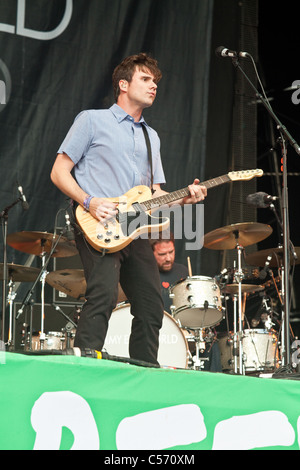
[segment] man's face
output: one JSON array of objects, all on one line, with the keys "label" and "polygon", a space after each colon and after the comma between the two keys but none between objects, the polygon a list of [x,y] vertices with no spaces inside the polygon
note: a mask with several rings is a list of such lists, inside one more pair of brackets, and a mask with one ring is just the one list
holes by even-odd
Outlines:
[{"label": "man's face", "polygon": [[165,271],[170,271],[172,268],[174,263],[175,257],[175,248],[173,242],[172,242],[166,241],[168,242],[157,243],[154,247],[154,254],[160,271],[164,272]]},{"label": "man's face", "polygon": [[134,104],[140,107],[145,108],[150,107],[153,103],[156,97],[157,85],[154,80],[156,80],[152,73],[148,70],[141,70],[137,67],[132,78],[131,82],[126,82],[127,86],[127,96],[130,101]]}]

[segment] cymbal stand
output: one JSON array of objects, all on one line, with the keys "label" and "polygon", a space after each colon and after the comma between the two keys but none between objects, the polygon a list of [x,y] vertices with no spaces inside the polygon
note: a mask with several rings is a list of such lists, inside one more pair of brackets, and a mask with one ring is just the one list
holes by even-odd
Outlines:
[{"label": "cymbal stand", "polygon": [[40,346],[42,350],[44,347],[44,342],[46,338],[44,329],[45,311],[45,280],[48,273],[45,266],[46,252],[42,251],[41,255],[42,265],[42,272],[40,280],[41,280],[41,318],[40,339]]},{"label": "cymbal stand", "polygon": [[0,221],[2,218],[4,224],[3,237],[3,271],[2,294],[2,309],[1,338],[4,345],[5,342],[5,316],[6,310],[7,288],[7,280],[8,282],[7,275],[7,240],[8,218],[8,213],[10,209],[20,202],[22,202],[22,196],[16,199],[13,203],[6,207],[0,214]]},{"label": "cymbal stand", "polygon": [[234,370],[234,373],[237,374],[238,372],[238,344],[237,337],[238,339],[237,324],[237,307],[238,297],[235,293],[233,296],[234,320],[234,324],[233,347]]},{"label": "cymbal stand", "polygon": [[7,296],[9,307],[9,322],[8,339],[7,344],[8,348],[12,348],[13,346],[13,306],[14,300],[16,296],[16,293],[14,289],[15,285],[11,278],[8,285],[8,298]]},{"label": "cymbal stand", "polygon": [[[22,303],[22,305],[18,312],[16,316],[16,321],[22,314],[24,310],[25,306],[29,305],[32,296],[36,286],[41,279],[42,285],[42,297],[41,301],[42,305],[41,320],[41,346],[45,338],[44,331],[44,293],[45,279],[47,274],[46,270],[52,256],[60,240],[64,233],[63,230],[54,242],[47,258],[46,256],[46,252],[42,252],[42,267],[34,283],[31,288],[26,295]],[[53,236],[53,240],[55,239]]]},{"label": "cymbal stand", "polygon": [[[243,347],[242,343],[243,327],[243,319],[242,296],[242,282],[244,275],[242,268],[242,257],[243,247],[239,243],[238,238],[239,240],[239,231],[237,230],[233,232],[236,240],[236,246],[238,257],[238,264],[237,269],[234,274],[235,281],[238,285],[238,294],[237,298],[238,304],[238,332],[235,333],[235,339],[238,335],[239,349],[239,372],[242,376],[244,374],[243,359]],[[235,324],[237,326],[237,318],[234,318]],[[236,308],[235,313],[236,315]]]},{"label": "cymbal stand", "polygon": [[205,349],[205,343],[203,337],[203,330],[201,329],[197,329],[195,332],[195,340],[196,352],[196,356],[194,362],[195,363],[194,367],[196,370],[200,370],[201,366],[200,353],[202,353]]}]

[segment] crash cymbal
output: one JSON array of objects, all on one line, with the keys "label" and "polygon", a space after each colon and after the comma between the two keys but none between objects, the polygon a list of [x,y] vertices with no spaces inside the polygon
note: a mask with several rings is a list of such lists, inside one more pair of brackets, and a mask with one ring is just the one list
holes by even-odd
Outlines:
[{"label": "crash cymbal", "polygon": [[[54,238],[54,234],[46,232],[40,232],[36,231],[30,232],[23,231],[7,235],[7,243],[12,247],[20,251],[31,254],[37,255],[41,255],[42,252],[50,252],[52,248],[52,243],[58,239],[58,234]],[[69,241],[66,237],[61,237],[52,256],[53,257],[64,257],[73,256],[77,254],[78,252],[75,245],[75,242]]]},{"label": "crash cymbal", "polygon": [[[246,255],[245,260],[247,264],[255,266],[264,267],[266,262],[269,261],[269,267],[280,267],[284,256],[284,252],[283,248],[272,248],[268,249],[262,250]],[[296,246],[295,251],[298,259],[296,260],[292,257],[290,257],[290,264],[300,264],[300,248]],[[273,257],[268,261],[268,256]]]},{"label": "crash cymbal", "polygon": [[[63,292],[68,295],[78,300],[85,298],[86,288],[86,281],[84,275],[84,271],[81,269],[65,269],[63,270],[53,271],[47,275],[46,280],[47,283],[57,290]],[[117,303],[123,302],[127,299],[119,283],[118,296]]]},{"label": "crash cymbal", "polygon": [[[253,293],[261,291],[264,289],[264,286],[260,285],[243,284],[242,283],[241,288],[242,293]],[[235,284],[229,284],[225,286],[221,289],[223,293],[235,295],[233,294],[238,294],[239,290],[239,284],[237,283]]]},{"label": "crash cymbal", "polygon": [[[17,265],[13,263],[8,263],[7,266],[7,278],[8,280],[12,280],[14,282],[34,282],[38,276],[38,275],[40,271],[38,268],[28,267],[20,265]],[[2,281],[4,277],[4,264],[0,264],[0,277]]]},{"label": "crash cymbal", "polygon": [[204,247],[210,249],[223,250],[236,248],[238,242],[243,247],[251,245],[265,239],[272,233],[273,229],[268,225],[260,223],[248,222],[250,223],[244,223],[234,224],[220,228],[210,232],[204,236]]},{"label": "crash cymbal", "polygon": [[86,281],[84,275],[84,271],[81,269],[66,269],[50,272],[46,277],[46,282],[55,289],[60,291],[74,298],[79,299],[84,299],[86,290]]}]

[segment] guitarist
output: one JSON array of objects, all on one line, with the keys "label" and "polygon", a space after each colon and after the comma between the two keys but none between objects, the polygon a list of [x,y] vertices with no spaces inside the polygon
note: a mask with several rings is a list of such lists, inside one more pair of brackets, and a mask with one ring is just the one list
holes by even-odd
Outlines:
[{"label": "guitarist", "polygon": [[[155,197],[165,194],[160,187],[165,181],[160,154],[160,141],[156,132],[146,124],[142,115],[143,110],[153,105],[161,75],[156,60],[143,53],[125,58],[115,69],[112,77],[116,102],[110,109],[82,111],[77,117],[59,149],[51,174],[52,182],[65,194],[105,225],[108,219],[114,218],[117,214],[116,205],[105,198],[120,196],[133,187],[139,185],[151,186]],[[104,256],[89,245],[81,231],[77,229],[75,233],[76,243],[83,265],[87,284],[86,295],[86,302],[83,307],[76,334],[74,346],[83,349],[93,349],[101,351],[106,335],[110,316],[117,303],[119,281],[130,303],[133,317],[132,328],[129,346],[129,353],[131,358],[157,365],[157,355],[164,308],[161,295],[159,275],[156,262],[148,239],[138,238],[121,250]],[[189,187],[190,195],[178,202],[182,204],[197,203],[206,197],[206,188],[198,185],[199,180],[195,179]],[[150,139],[152,155],[152,174],[145,137],[142,125],[146,128]]]}]

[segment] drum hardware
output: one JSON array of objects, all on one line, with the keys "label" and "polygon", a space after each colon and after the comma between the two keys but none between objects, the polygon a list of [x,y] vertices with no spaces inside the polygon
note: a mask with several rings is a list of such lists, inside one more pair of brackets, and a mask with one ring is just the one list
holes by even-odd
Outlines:
[{"label": "drum hardware", "polygon": [[[7,302],[9,306],[9,318],[8,333],[7,346],[11,351],[14,346],[14,329],[13,308],[13,304],[16,296],[15,285],[16,282],[30,282],[34,281],[37,277],[39,272],[38,268],[29,267],[12,263],[7,263],[6,276],[8,283]],[[0,264],[0,278],[3,279],[4,277],[4,264]]]},{"label": "drum hardware", "polygon": [[[271,273],[273,282],[276,289],[281,306],[281,353],[283,360],[283,365],[285,366],[289,359],[289,337],[290,333],[294,336],[290,323],[286,325],[288,314],[288,306],[285,304],[283,299],[287,299],[290,295],[286,291],[287,278],[286,280],[287,274],[285,270],[284,260],[285,256],[285,250],[281,245],[276,248],[273,248],[259,251],[245,256],[246,262],[249,264],[255,264],[261,267],[268,265],[269,266],[278,268],[280,274],[281,286],[281,291],[279,291],[273,273]],[[293,256],[289,257],[289,265],[292,266],[300,263],[299,254],[300,256],[300,248],[291,246],[291,249]]]},{"label": "drum hardware", "polygon": [[26,295],[20,308],[16,316],[16,321],[23,312],[25,306],[29,304],[34,290],[38,282],[41,281],[42,286],[41,293],[41,320],[40,343],[41,350],[43,349],[46,338],[44,330],[44,315],[45,299],[44,297],[45,281],[47,274],[46,270],[51,258],[55,256],[73,256],[77,251],[74,245],[62,236],[63,232],[58,235],[51,234],[46,232],[19,232],[8,236],[8,243],[12,247],[31,254],[38,254],[41,258],[42,262],[42,266],[37,276],[33,285]]},{"label": "drum hardware", "polygon": [[[244,277],[244,273],[242,269],[242,255],[245,246],[249,246],[265,239],[274,231],[268,224],[251,223],[244,223],[234,224],[217,229],[209,233],[204,236],[204,247],[211,249],[221,249],[219,250],[233,249],[237,249],[237,268],[234,266],[234,289],[235,292],[234,297],[234,347],[235,351],[237,343],[239,344],[239,367],[237,367],[237,362],[235,356],[235,372],[239,371],[240,374],[244,374],[241,334],[237,333],[243,331],[243,313],[242,282]],[[238,303],[238,308],[235,304]]]},{"label": "drum hardware", "polygon": [[5,341],[5,322],[6,314],[5,316],[6,308],[7,290],[8,284],[7,269],[8,265],[7,258],[7,252],[8,230],[8,216],[10,209],[11,209],[20,202],[22,203],[23,210],[28,210],[28,205],[26,199],[23,193],[22,187],[18,185],[18,189],[20,196],[13,202],[8,206],[3,209],[0,213],[0,219],[3,225],[3,262],[4,270],[3,268],[2,289],[2,310],[1,333],[1,338],[4,345]]},{"label": "drum hardware", "polygon": [[209,360],[209,358],[205,358],[201,357],[200,356],[201,353],[202,355],[206,348],[206,344],[203,334],[204,336],[204,330],[202,329],[197,329],[194,334],[194,338],[196,350],[195,354],[192,358],[193,360],[193,364],[192,368],[195,370],[201,370],[203,361],[205,360]]}]

